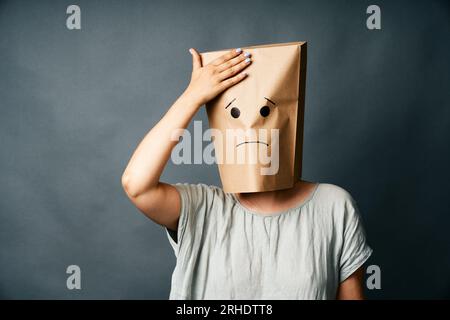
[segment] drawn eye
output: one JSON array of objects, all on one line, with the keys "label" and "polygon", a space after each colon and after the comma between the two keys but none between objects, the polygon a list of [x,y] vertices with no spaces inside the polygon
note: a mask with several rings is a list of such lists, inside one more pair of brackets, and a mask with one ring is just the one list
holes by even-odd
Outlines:
[{"label": "drawn eye", "polygon": [[237,107],[233,107],[231,110],[231,116],[234,118],[238,118],[240,115],[240,111]]},{"label": "drawn eye", "polygon": [[260,112],[261,116],[266,117],[270,114],[270,108],[267,106],[263,106],[260,110]]}]

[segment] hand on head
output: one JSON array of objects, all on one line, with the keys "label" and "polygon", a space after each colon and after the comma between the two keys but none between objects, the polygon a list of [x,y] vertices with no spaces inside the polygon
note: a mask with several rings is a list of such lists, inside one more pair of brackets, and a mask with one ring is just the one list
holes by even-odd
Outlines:
[{"label": "hand on head", "polygon": [[241,48],[234,49],[219,57],[205,66],[202,65],[202,60],[200,54],[193,47],[188,51],[192,54],[193,66],[191,80],[189,85],[185,92],[185,94],[193,99],[200,106],[206,103],[228,88],[242,81],[248,74],[242,71],[251,63],[250,54],[245,52]]}]

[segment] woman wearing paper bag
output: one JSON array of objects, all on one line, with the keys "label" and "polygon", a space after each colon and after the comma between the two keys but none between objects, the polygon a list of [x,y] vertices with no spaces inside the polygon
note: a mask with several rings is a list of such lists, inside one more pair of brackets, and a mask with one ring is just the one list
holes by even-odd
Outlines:
[{"label": "woman wearing paper bag", "polygon": [[[363,299],[363,266],[373,251],[367,244],[357,205],[349,193],[336,185],[303,181],[301,175],[306,59],[306,42],[289,43],[233,49],[200,54],[192,48],[193,68],[190,84],[159,122],[144,138],[135,151],[122,177],[122,184],[128,196],[137,208],[158,224],[166,227],[169,239],[177,257],[177,262],[172,278],[170,299]],[[178,140],[180,129],[186,128],[198,109],[206,105],[221,180],[222,188],[200,184],[170,184],[159,181],[161,174]]]}]

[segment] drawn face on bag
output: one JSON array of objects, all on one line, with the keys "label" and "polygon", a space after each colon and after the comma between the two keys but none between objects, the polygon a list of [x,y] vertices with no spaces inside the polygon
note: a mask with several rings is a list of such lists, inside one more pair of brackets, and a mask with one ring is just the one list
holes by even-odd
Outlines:
[{"label": "drawn face on bag", "polygon": [[[298,180],[301,167],[301,158],[303,119],[303,92],[298,92],[304,85],[299,81],[303,78],[300,57],[306,59],[306,43],[301,43],[286,44],[243,48],[245,52],[251,53],[252,62],[245,70],[249,75],[243,81],[227,90],[207,104],[208,118],[214,142],[216,159],[218,164],[221,179],[225,192],[258,192],[290,188]],[[207,64],[228,50],[202,53],[203,65]]]}]

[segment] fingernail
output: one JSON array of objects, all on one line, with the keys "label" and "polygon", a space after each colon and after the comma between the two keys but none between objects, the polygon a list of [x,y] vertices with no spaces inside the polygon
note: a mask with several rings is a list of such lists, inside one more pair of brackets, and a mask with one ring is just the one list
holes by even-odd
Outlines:
[{"label": "fingernail", "polygon": [[246,57],[250,57],[252,55],[248,52],[245,52],[244,56]]},{"label": "fingernail", "polygon": [[244,72],[242,74],[243,78],[244,77],[248,76],[248,73]]},{"label": "fingernail", "polygon": [[245,61],[246,63],[250,63],[251,61],[251,59],[250,58],[246,58]]},{"label": "fingernail", "polygon": [[236,53],[238,53],[242,52],[242,49],[241,48],[237,48],[236,51]]}]

